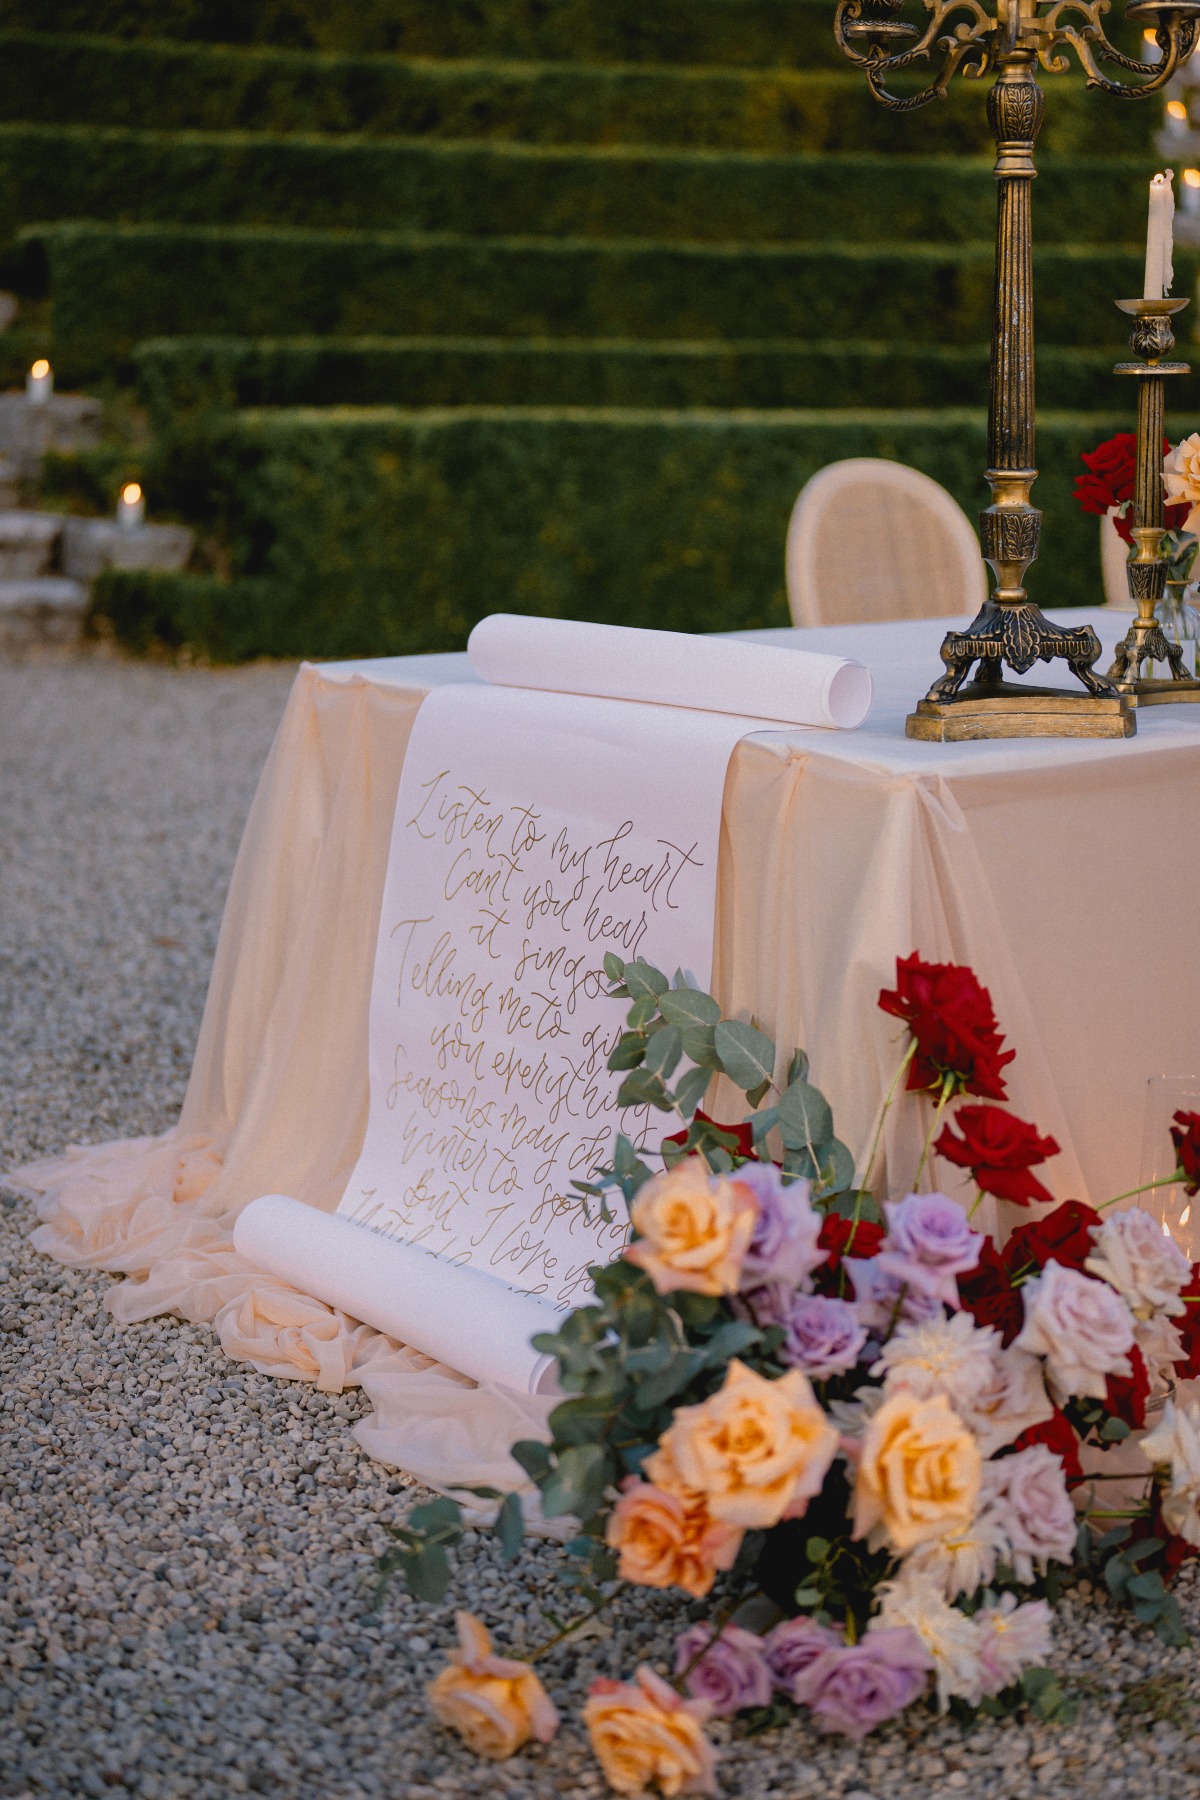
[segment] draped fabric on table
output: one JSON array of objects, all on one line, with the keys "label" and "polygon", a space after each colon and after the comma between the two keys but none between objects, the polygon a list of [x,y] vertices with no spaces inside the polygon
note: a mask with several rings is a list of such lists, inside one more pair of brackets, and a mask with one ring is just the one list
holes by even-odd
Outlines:
[{"label": "draped fabric on table", "polygon": [[[789,732],[741,743],[732,760],[724,798],[714,986],[728,1010],[754,1011],[785,1054],[804,1044],[846,1142],[862,1147],[899,1056],[899,1026],[875,1007],[899,953],[971,963],[991,989],[1002,1027],[1019,1054],[1009,1070],[1010,1105],[1063,1146],[1046,1175],[1058,1197],[1107,1198],[1137,1181],[1144,1077],[1194,1068],[1200,943],[1186,912],[1199,873],[1193,817],[1200,785],[1200,737],[1158,727],[1132,754],[1107,745],[913,746],[874,719],[865,733]],[[540,1431],[549,1402],[476,1385],[247,1265],[232,1250],[232,1222],[252,1198],[277,1191],[332,1212],[359,1151],[367,1114],[367,1006],[384,871],[401,765],[415,712],[431,684],[466,677],[460,657],[301,668],[260,784],[234,871],[191,1080],[178,1126],[160,1137],[78,1149],[20,1171],[18,1183],[39,1197],[38,1247],[65,1261],[123,1273],[108,1302],[123,1322],[166,1312],[213,1324],[225,1351],[267,1372],[313,1381],[329,1392],[360,1382],[375,1406],[357,1432],[369,1452],[434,1484],[509,1484],[518,1477],[507,1444]],[[885,1149],[897,1182],[915,1165],[924,1122],[917,1101],[894,1108]],[[897,706],[919,686],[919,673],[900,668]],[[880,663],[843,630],[838,641],[878,669]],[[961,1175],[940,1163],[936,1173],[952,1192]],[[924,637],[911,660],[927,671]],[[645,949],[670,964],[670,944]]]}]

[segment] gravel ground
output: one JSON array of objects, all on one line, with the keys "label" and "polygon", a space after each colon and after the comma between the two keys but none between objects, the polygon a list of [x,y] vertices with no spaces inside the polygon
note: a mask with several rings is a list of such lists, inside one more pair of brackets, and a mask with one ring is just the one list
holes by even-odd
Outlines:
[{"label": "gravel ground", "polygon": [[[424,1607],[395,1590],[375,1609],[371,1563],[411,1495],[403,1481],[359,1454],[347,1431],[363,1403],[259,1376],[223,1358],[206,1331],[164,1320],[116,1330],[103,1306],[109,1277],[65,1270],[29,1250],[30,1207],[9,1195],[0,1214],[0,1795],[315,1796],[317,1800],[428,1800],[490,1793],[528,1800],[604,1792],[575,1720],[587,1681],[666,1656],[684,1613],[667,1597],[644,1593],[620,1604],[608,1628],[546,1658],[546,1680],[568,1719],[556,1743],[493,1769],[476,1763],[424,1714],[422,1689],[452,1639],[451,1606]],[[181,1100],[229,872],[245,812],[292,675],[270,666],[227,673],[146,668],[100,657],[0,665],[0,1167],[78,1141],[162,1129]],[[1121,1799],[1200,1796],[1200,1666],[1193,1650],[1171,1651],[1079,1589],[1061,1610],[1055,1664],[1079,1699],[1079,1722],[1068,1728],[1010,1722],[969,1729],[925,1715],[854,1747],[819,1739],[799,1721],[763,1738],[726,1738],[721,1793],[778,1800]],[[549,1635],[539,1607],[562,1608],[555,1549],[537,1545],[507,1569],[489,1539],[467,1535],[454,1593],[516,1647]],[[1185,1613],[1200,1638],[1200,1589],[1189,1576],[1179,1590]]]}]

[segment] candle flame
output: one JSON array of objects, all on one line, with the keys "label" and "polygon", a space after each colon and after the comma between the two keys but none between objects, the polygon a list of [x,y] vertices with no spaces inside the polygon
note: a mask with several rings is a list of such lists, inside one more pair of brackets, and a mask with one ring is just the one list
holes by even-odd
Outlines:
[{"label": "candle flame", "polygon": [[1167,112],[1169,117],[1176,120],[1183,121],[1187,120],[1188,113],[1186,104],[1178,100],[1172,100],[1167,103]]},{"label": "candle flame", "polygon": [[1184,184],[1190,188],[1200,188],[1200,169],[1194,168],[1186,168],[1183,172],[1182,177]]},{"label": "candle flame", "polygon": [[135,506],[142,498],[142,487],[136,482],[129,482],[121,489],[121,501],[128,506]]},{"label": "candle flame", "polygon": [[30,373],[36,379],[43,379],[50,374],[50,362],[44,358],[38,358],[32,365]]}]

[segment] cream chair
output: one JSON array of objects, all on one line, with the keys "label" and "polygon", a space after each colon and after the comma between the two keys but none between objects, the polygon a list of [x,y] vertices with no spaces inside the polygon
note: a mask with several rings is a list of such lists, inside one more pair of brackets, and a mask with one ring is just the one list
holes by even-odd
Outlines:
[{"label": "cream chair", "polygon": [[792,512],[787,536],[786,565],[788,599],[794,623],[800,626],[974,614],[988,596],[988,578],[972,524],[950,494],[931,478],[905,465],[882,459],[854,458],[827,465],[802,488]]}]

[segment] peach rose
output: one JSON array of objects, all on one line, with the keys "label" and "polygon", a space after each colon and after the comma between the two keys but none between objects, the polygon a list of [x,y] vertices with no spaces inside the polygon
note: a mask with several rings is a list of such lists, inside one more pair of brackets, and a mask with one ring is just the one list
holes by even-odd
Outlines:
[{"label": "peach rose", "polygon": [[619,1553],[620,1579],[655,1588],[679,1587],[696,1599],[710,1592],[716,1573],[733,1567],[743,1534],[740,1528],[712,1518],[701,1495],[679,1488],[674,1492],[630,1476],[622,1483],[623,1495],[611,1512],[606,1529],[606,1542]]},{"label": "peach rose", "polygon": [[923,1400],[903,1390],[884,1402],[867,1423],[854,1486],[854,1537],[869,1536],[872,1549],[884,1543],[901,1553],[949,1532],[965,1532],[975,1517],[980,1493],[982,1461],[975,1437],[940,1393]]},{"label": "peach rose", "polygon": [[626,1259],[648,1272],[659,1294],[683,1289],[711,1296],[735,1293],[758,1213],[758,1206],[748,1186],[726,1177],[711,1175],[703,1159],[694,1155],[642,1185],[631,1206],[631,1220],[639,1238],[625,1250]]},{"label": "peach rose", "polygon": [[693,1489],[703,1495],[710,1516],[745,1529],[763,1528],[803,1514],[811,1498],[819,1492],[838,1447],[838,1433],[819,1406],[807,1377],[797,1369],[776,1380],[768,1380],[733,1358],[721,1389],[699,1405],[680,1408],[645,1466],[649,1478],[662,1487]]},{"label": "peach rose", "polygon": [[602,1678],[593,1683],[583,1713],[594,1752],[612,1789],[621,1794],[638,1795],[656,1782],[663,1795],[715,1795],[715,1752],[700,1727],[710,1711],[706,1703],[683,1698],[647,1666],[637,1668],[634,1682],[624,1684]]},{"label": "peach rose", "polygon": [[1168,505],[1186,502],[1191,507],[1181,528],[1185,531],[1195,533],[1200,527],[1200,433],[1193,433],[1178,444],[1164,459],[1165,498]]},{"label": "peach rose", "polygon": [[514,1754],[531,1736],[548,1743],[555,1735],[560,1720],[556,1709],[530,1664],[493,1655],[489,1633],[479,1620],[466,1611],[454,1614],[460,1644],[447,1666],[427,1688],[427,1698],[440,1721],[459,1733],[473,1752],[489,1758],[504,1759]]}]

